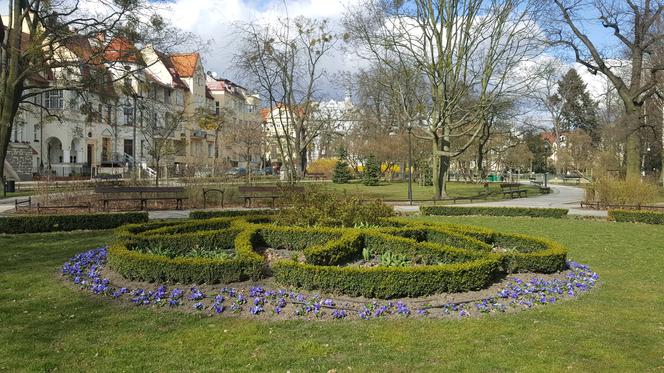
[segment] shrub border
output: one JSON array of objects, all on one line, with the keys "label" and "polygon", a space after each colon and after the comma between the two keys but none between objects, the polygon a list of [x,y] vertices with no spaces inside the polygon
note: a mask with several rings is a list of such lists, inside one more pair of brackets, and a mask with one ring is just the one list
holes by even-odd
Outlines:
[{"label": "shrub border", "polygon": [[82,230],[91,230],[112,229],[126,224],[139,223],[144,223],[148,221],[148,212],[124,212],[122,213],[109,213],[75,214],[39,215],[29,215],[0,217],[0,233],[11,234],[37,233],[67,231]]},{"label": "shrub border", "polygon": [[[160,222],[125,226],[117,231],[122,242],[109,250],[108,265],[127,278],[155,282],[205,283],[230,282],[261,278],[266,265],[262,256],[254,251],[255,247],[265,245],[267,240],[277,245],[284,241],[295,246],[290,250],[302,250],[307,263],[301,263],[291,260],[279,260],[271,268],[278,282],[288,285],[358,296],[389,298],[403,296],[420,296],[443,292],[454,292],[474,290],[487,287],[502,271],[508,273],[529,271],[544,273],[555,272],[566,268],[566,249],[555,242],[523,235],[502,233],[483,228],[449,224],[438,224],[394,218],[386,219],[393,227],[367,229],[279,227],[266,224],[255,224],[246,220],[262,221],[261,218],[220,218],[213,220],[197,220],[171,224]],[[174,258],[135,251],[131,248],[143,242],[167,240],[184,240],[189,242],[235,233],[233,244],[236,254],[234,259]],[[337,266],[361,256],[362,248],[369,246],[380,249],[381,245],[404,255],[425,255],[424,264],[440,258],[437,263],[405,267],[367,267]],[[507,243],[522,251],[502,253],[490,253],[491,244]],[[433,234],[443,234],[439,242],[425,242]],[[444,235],[463,248],[446,245]],[[195,227],[206,227],[214,230],[188,232]],[[172,233],[185,227],[186,233]]]},{"label": "shrub border", "polygon": [[660,212],[643,210],[623,210],[618,209],[614,210],[608,210],[608,221],[620,222],[641,223],[659,225],[664,224],[664,213]]},{"label": "shrub border", "polygon": [[443,206],[420,206],[421,215],[459,216],[468,216],[472,215],[485,216],[520,216],[533,217],[556,218],[564,218],[567,214],[569,209],[551,208],[533,208],[511,207],[483,207]]}]

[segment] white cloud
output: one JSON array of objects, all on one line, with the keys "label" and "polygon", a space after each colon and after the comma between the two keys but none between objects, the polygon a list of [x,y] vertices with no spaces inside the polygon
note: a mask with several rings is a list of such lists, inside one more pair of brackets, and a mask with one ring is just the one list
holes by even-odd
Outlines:
[{"label": "white cloud", "polygon": [[[257,1],[253,0],[175,0],[167,5],[163,12],[166,17],[176,26],[186,31],[195,33],[204,41],[208,43],[207,50],[204,54],[204,62],[207,70],[216,71],[220,76],[233,79],[236,75],[232,67],[232,59],[237,47],[233,24],[237,22],[257,21],[262,22],[274,22],[278,18],[288,16],[292,18],[299,16],[303,16],[315,18],[328,18],[334,28],[347,7],[358,2],[358,0],[287,0],[285,6],[282,0]],[[352,68],[355,64],[350,56],[344,55],[337,51],[326,64],[329,73],[333,73]]]}]

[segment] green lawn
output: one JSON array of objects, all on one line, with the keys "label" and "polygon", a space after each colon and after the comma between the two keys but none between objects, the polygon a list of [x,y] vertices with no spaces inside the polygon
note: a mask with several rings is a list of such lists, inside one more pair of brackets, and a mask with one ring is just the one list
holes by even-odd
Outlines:
[{"label": "green lawn", "polygon": [[17,191],[19,192],[6,193],[6,197],[3,193],[0,192],[0,199],[4,198],[19,197],[25,197],[33,195],[35,193],[32,191]]},{"label": "green lawn", "polygon": [[644,372],[664,369],[664,252],[661,244],[664,240],[664,227],[567,219],[562,220],[488,217],[432,218],[427,219],[482,225],[506,231],[546,236],[568,245],[571,259],[588,264],[601,275],[601,285],[578,299],[518,313],[463,320],[431,320],[413,319],[321,322],[301,321],[257,321],[156,311],[118,304],[67,287],[57,279],[59,267],[71,254],[109,242],[110,232],[0,236],[0,371],[275,371],[279,372],[376,371],[400,372],[449,370],[545,372],[556,371],[624,371]]}]

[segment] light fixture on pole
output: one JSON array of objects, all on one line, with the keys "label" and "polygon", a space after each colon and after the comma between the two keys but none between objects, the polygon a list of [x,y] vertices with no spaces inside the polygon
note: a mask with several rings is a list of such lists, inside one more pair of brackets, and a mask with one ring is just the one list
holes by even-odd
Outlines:
[{"label": "light fixture on pole", "polygon": [[412,124],[409,120],[407,127],[408,133],[408,170],[409,174],[408,181],[408,197],[409,203],[411,206],[413,202],[412,189],[412,151],[411,140],[412,128]]}]

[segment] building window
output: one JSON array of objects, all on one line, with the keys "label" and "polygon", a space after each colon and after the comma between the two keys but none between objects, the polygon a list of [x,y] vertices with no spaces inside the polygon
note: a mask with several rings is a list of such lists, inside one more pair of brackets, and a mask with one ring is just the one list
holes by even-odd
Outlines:
[{"label": "building window", "polygon": [[56,90],[54,91],[48,91],[45,93],[46,99],[45,105],[47,109],[53,109],[62,110],[64,106],[64,95],[62,90]]},{"label": "building window", "polygon": [[98,111],[96,116],[98,117],[100,122],[103,122],[103,108],[102,104],[98,104]]},{"label": "building window", "polygon": [[210,158],[214,157],[214,144],[208,144],[208,157]]},{"label": "building window", "polygon": [[39,124],[35,124],[33,127],[34,130],[33,135],[33,141],[35,142],[39,142]]},{"label": "building window", "polygon": [[215,101],[215,115],[220,115],[220,103],[219,101]]},{"label": "building window", "polygon": [[167,89],[165,89],[164,92],[164,103],[166,104],[170,104],[170,101],[171,91]]},{"label": "building window", "polygon": [[106,124],[111,125],[112,121],[112,107],[111,105],[107,105],[106,109],[107,113],[106,118]]}]

